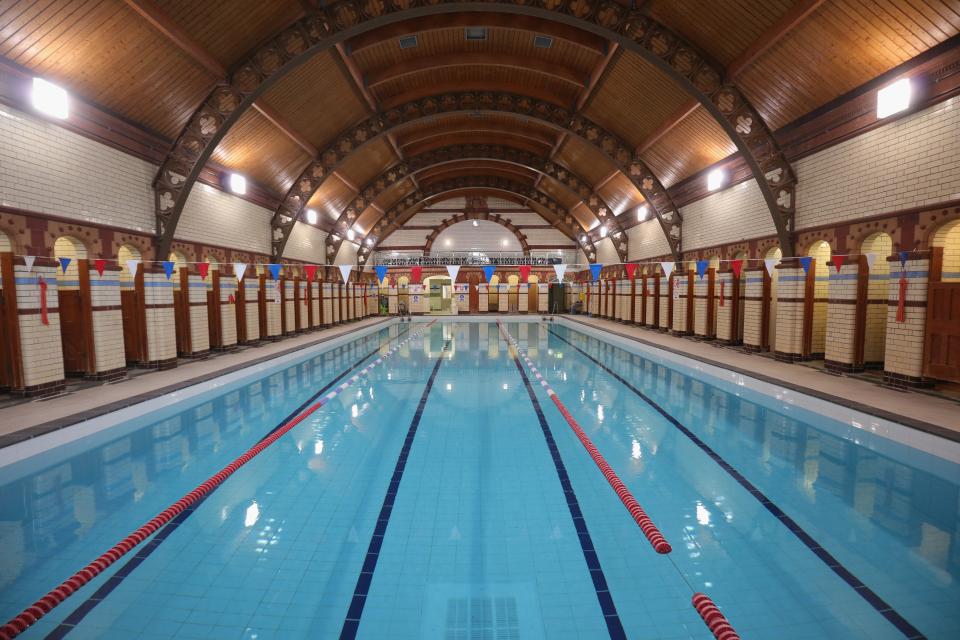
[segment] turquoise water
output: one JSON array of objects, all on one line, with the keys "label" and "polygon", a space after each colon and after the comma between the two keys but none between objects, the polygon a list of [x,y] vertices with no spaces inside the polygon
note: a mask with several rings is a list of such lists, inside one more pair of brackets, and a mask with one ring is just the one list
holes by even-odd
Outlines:
[{"label": "turquoise water", "polygon": [[[770,399],[614,347],[554,323],[503,323],[674,547],[668,556],[657,555],[527,367],[522,374],[494,323],[436,323],[246,465],[197,506],[105,572],[28,631],[23,637],[268,638],[711,638],[689,601],[694,590],[710,594],[744,638],[904,638],[915,632],[934,639],[960,637],[960,468],[928,454],[864,434],[802,409],[779,410]],[[0,615],[5,621],[250,447],[321,388],[366,365],[407,335],[408,325],[393,325],[259,379],[211,391],[184,405],[154,413],[70,448],[0,470]]]}]

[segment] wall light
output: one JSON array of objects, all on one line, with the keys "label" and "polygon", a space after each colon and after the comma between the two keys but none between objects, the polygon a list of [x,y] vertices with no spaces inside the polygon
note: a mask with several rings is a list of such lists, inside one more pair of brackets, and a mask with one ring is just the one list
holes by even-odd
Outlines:
[{"label": "wall light", "polygon": [[707,187],[709,191],[716,190],[722,186],[726,179],[726,173],[720,168],[712,170],[708,175],[707,180]]},{"label": "wall light", "polygon": [[910,106],[912,87],[909,78],[902,78],[879,90],[877,94],[877,118],[884,118],[905,110]]},{"label": "wall light", "polygon": [[236,173],[230,173],[228,181],[228,185],[231,192],[240,195],[245,195],[247,191],[247,183],[244,176]]},{"label": "wall light", "polygon": [[60,119],[66,119],[69,115],[69,97],[66,90],[41,78],[33,77],[31,98],[34,108],[46,115]]},{"label": "wall light", "polygon": [[649,209],[647,205],[643,205],[638,208],[637,213],[637,218],[638,222],[642,222],[646,220],[649,212]]},{"label": "wall light", "polygon": [[309,224],[313,225],[317,223],[318,215],[316,209],[306,209],[306,219]]},{"label": "wall light", "polygon": [[353,241],[355,237],[355,233],[353,229],[348,229],[346,233],[346,236],[349,241]]},{"label": "wall light", "polygon": [[478,222],[477,220],[473,220],[473,223],[472,223],[474,227],[479,227]]},{"label": "wall light", "polygon": [[505,238],[503,238],[501,243],[504,247],[508,246],[508,240]]},{"label": "wall light", "polygon": [[607,236],[608,232],[607,228],[605,226],[601,226],[600,231],[600,235],[603,239]]},{"label": "wall light", "polygon": [[366,242],[367,246],[372,246],[374,242],[374,238],[370,237],[366,239]]},{"label": "wall light", "polygon": [[587,236],[585,235],[581,235],[580,238],[580,240],[582,244],[586,244],[587,240]]}]

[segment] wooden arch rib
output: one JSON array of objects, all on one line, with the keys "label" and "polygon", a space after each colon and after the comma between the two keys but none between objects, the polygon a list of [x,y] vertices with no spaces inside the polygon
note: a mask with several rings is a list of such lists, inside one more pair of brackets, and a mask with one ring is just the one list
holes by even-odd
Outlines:
[{"label": "wooden arch rib", "polygon": [[[466,178],[458,178],[435,183],[421,190],[414,191],[392,206],[376,224],[372,230],[375,237],[375,242],[368,246],[362,238],[360,254],[365,261],[379,245],[419,210],[420,205],[435,199],[452,196],[464,192],[485,192],[502,193],[519,197],[525,204],[537,206],[545,211],[544,216],[548,218],[553,217],[563,210],[562,206],[544,194],[538,192],[529,185],[498,177],[477,176]],[[591,261],[595,260],[595,248],[591,246],[583,249]],[[561,231],[576,243],[576,235],[568,229],[558,226]]]},{"label": "wooden arch rib", "polygon": [[[759,185],[772,216],[784,251],[791,251],[796,177],[765,123],[743,93],[724,76],[723,69],[691,43],[650,16],[610,0],[534,0],[522,4],[512,0],[444,3],[433,0],[344,0],[336,1],[304,0],[313,10],[259,47],[230,76],[216,86],[192,116],[165,159],[154,182],[159,251],[162,256],[169,250],[187,197],[214,149],[247,108],[278,80],[312,56],[348,39],[406,19],[468,11],[529,16],[570,25],[613,41],[658,67],[701,103],[713,115],[738,147]],[[644,185],[641,191],[663,226],[674,255],[680,257],[680,215],[664,189],[635,151],[575,113],[551,109],[550,116],[587,136],[601,136],[595,140],[637,184]],[[379,114],[371,125],[378,130],[386,121]]]},{"label": "wooden arch rib", "polygon": [[[340,240],[334,240],[334,233],[327,236],[327,256],[335,256],[346,231],[380,195],[409,177],[429,168],[463,160],[495,160],[528,168],[552,179],[580,199],[599,221],[610,218],[619,222],[601,196],[594,191],[585,180],[563,165],[533,153],[502,145],[456,145],[436,149],[410,158],[386,170],[361,188],[357,196],[338,216],[333,228]],[[569,212],[563,218],[566,227],[565,234],[577,240],[576,221]],[[626,262],[627,244],[623,234],[623,243],[616,237],[613,242],[622,260]]]},{"label": "wooden arch rib", "polygon": [[[578,138],[592,146],[623,172],[640,192],[659,220],[673,253],[680,260],[680,239],[681,217],[678,209],[661,183],[638,155],[631,151],[626,143],[587,119],[558,106],[521,95],[486,92],[464,92],[427,97],[371,116],[358,125],[340,135],[305,168],[284,197],[273,218],[273,256],[281,256],[295,221],[299,220],[310,199],[331,173],[362,147],[407,125],[429,120],[440,114],[481,113],[503,114],[538,123]],[[599,217],[605,225],[608,221],[614,226],[610,230],[614,235],[622,234],[623,230],[617,218],[608,211]]]},{"label": "wooden arch rib", "polygon": [[484,220],[496,223],[507,229],[516,237],[522,248],[524,255],[530,255],[530,250],[528,240],[518,227],[506,219],[497,214],[493,214],[482,212],[465,212],[443,220],[427,237],[423,250],[424,255],[429,256],[432,250],[433,244],[442,231],[456,224],[471,220]]},{"label": "wooden arch rib", "polygon": [[385,83],[423,72],[455,67],[459,68],[473,66],[500,67],[515,70],[531,71],[550,78],[581,88],[585,86],[585,78],[561,66],[544,61],[519,58],[513,54],[469,52],[460,54],[449,54],[442,56],[411,59],[377,71],[367,77],[367,88],[374,88]]}]

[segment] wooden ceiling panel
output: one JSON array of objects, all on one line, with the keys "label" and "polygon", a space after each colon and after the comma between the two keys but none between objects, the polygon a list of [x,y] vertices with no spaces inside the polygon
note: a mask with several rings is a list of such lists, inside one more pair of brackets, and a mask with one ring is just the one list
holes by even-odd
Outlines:
[{"label": "wooden ceiling panel", "polygon": [[353,200],[356,196],[355,191],[345,183],[334,176],[330,176],[314,194],[308,202],[307,207],[317,210],[320,227],[329,228],[334,224],[341,213]]},{"label": "wooden ceiling panel", "polygon": [[639,147],[648,136],[682,105],[691,99],[689,95],[663,73],[634,53],[621,49],[612,61],[585,109],[584,115],[605,128],[621,137],[634,147]]},{"label": "wooden ceiling panel", "polygon": [[704,0],[652,0],[646,3],[646,9],[659,20],[701,48],[725,68],[762,36],[765,32],[799,0],[767,0],[761,3],[754,0],[712,0],[709,4],[709,16],[705,16]]},{"label": "wooden ceiling panel", "polygon": [[777,129],[919,54],[933,46],[960,33],[960,4],[946,0],[835,0],[824,4],[775,45],[738,78],[738,83],[772,128]]},{"label": "wooden ceiling panel", "polygon": [[475,177],[488,176],[501,177],[518,183],[532,186],[536,178],[536,173],[521,167],[504,163],[467,161],[463,163],[454,163],[439,165],[418,174],[416,179],[424,190],[428,185],[438,182],[463,177]]},{"label": "wooden ceiling panel", "polygon": [[650,168],[666,187],[670,186],[735,152],[737,148],[713,117],[701,107],[697,107],[691,114],[665,135],[658,142],[645,152],[644,158]]},{"label": "wooden ceiling panel", "polygon": [[280,194],[285,193],[299,174],[311,159],[302,149],[281,132],[266,118],[254,109],[249,109],[243,114],[238,122],[216,148],[212,156],[213,161],[226,167],[237,171]]},{"label": "wooden ceiling panel", "polygon": [[38,0],[34,2],[0,3],[0,54],[15,62],[79,95],[169,138],[175,137],[212,87],[212,81],[209,75],[120,0],[72,1]]},{"label": "wooden ceiling panel", "polygon": [[348,157],[337,171],[361,189],[369,181],[397,162],[396,155],[386,138],[381,138],[365,146],[358,152]]},{"label": "wooden ceiling panel", "polygon": [[569,189],[565,188],[552,179],[544,176],[538,183],[538,189],[547,194],[559,203],[569,210],[576,206],[581,204],[582,200],[570,191]]},{"label": "wooden ceiling panel", "polygon": [[575,172],[581,178],[594,186],[598,184],[613,172],[617,168],[604,155],[591,146],[576,138],[568,136],[566,140],[561,146],[554,157],[559,163]]},{"label": "wooden ceiling panel", "polygon": [[618,216],[640,205],[643,201],[643,197],[633,184],[626,176],[621,173],[616,175],[597,189],[597,192],[603,199],[613,210],[614,214]]},{"label": "wooden ceiling panel", "polygon": [[161,10],[195,39],[226,67],[230,67],[266,38],[282,29],[303,15],[302,5],[296,0],[273,0],[266,2],[258,0],[154,0]]},{"label": "wooden ceiling panel", "polygon": [[265,98],[288,122],[316,146],[321,149],[328,145],[338,133],[362,121],[368,114],[366,105],[357,95],[351,80],[343,69],[334,50],[318,54],[286,76],[266,93]]}]

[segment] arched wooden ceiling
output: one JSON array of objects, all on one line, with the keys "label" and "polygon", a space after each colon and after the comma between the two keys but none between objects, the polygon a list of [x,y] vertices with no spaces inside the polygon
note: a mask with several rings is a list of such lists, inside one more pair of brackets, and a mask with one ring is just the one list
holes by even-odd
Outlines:
[{"label": "arched wooden ceiling", "polygon": [[[209,158],[219,166],[242,173],[281,199],[319,152],[368,117],[423,97],[454,91],[485,91],[521,94],[549,103],[594,122],[628,144],[666,188],[737,152],[733,134],[657,63],[567,16],[563,21],[487,10],[406,18],[341,40],[335,48],[319,51],[263,91],[217,143]],[[180,137],[211,91],[266,43],[322,4],[308,0],[91,0],[79,6],[67,0],[16,0],[0,5],[0,55],[173,142]],[[738,88],[770,129],[775,130],[960,32],[960,7],[952,0],[713,0],[706,20],[701,0],[649,0],[613,3],[664,26],[695,47]],[[635,209],[644,199],[634,183],[605,155],[581,139],[531,120],[493,113],[458,113],[409,124],[347,156],[306,205],[322,212],[317,226],[329,231],[363,185],[406,158],[451,145],[502,144],[561,163],[582,178],[618,214]],[[570,210],[578,205],[553,179],[490,160],[434,169],[401,181],[382,193],[359,216],[367,230],[408,195],[454,175],[510,176]],[[582,210],[574,216],[584,229],[591,226]],[[402,47],[401,39],[415,36],[415,46]],[[274,63],[263,57],[257,59],[264,69]]]}]

